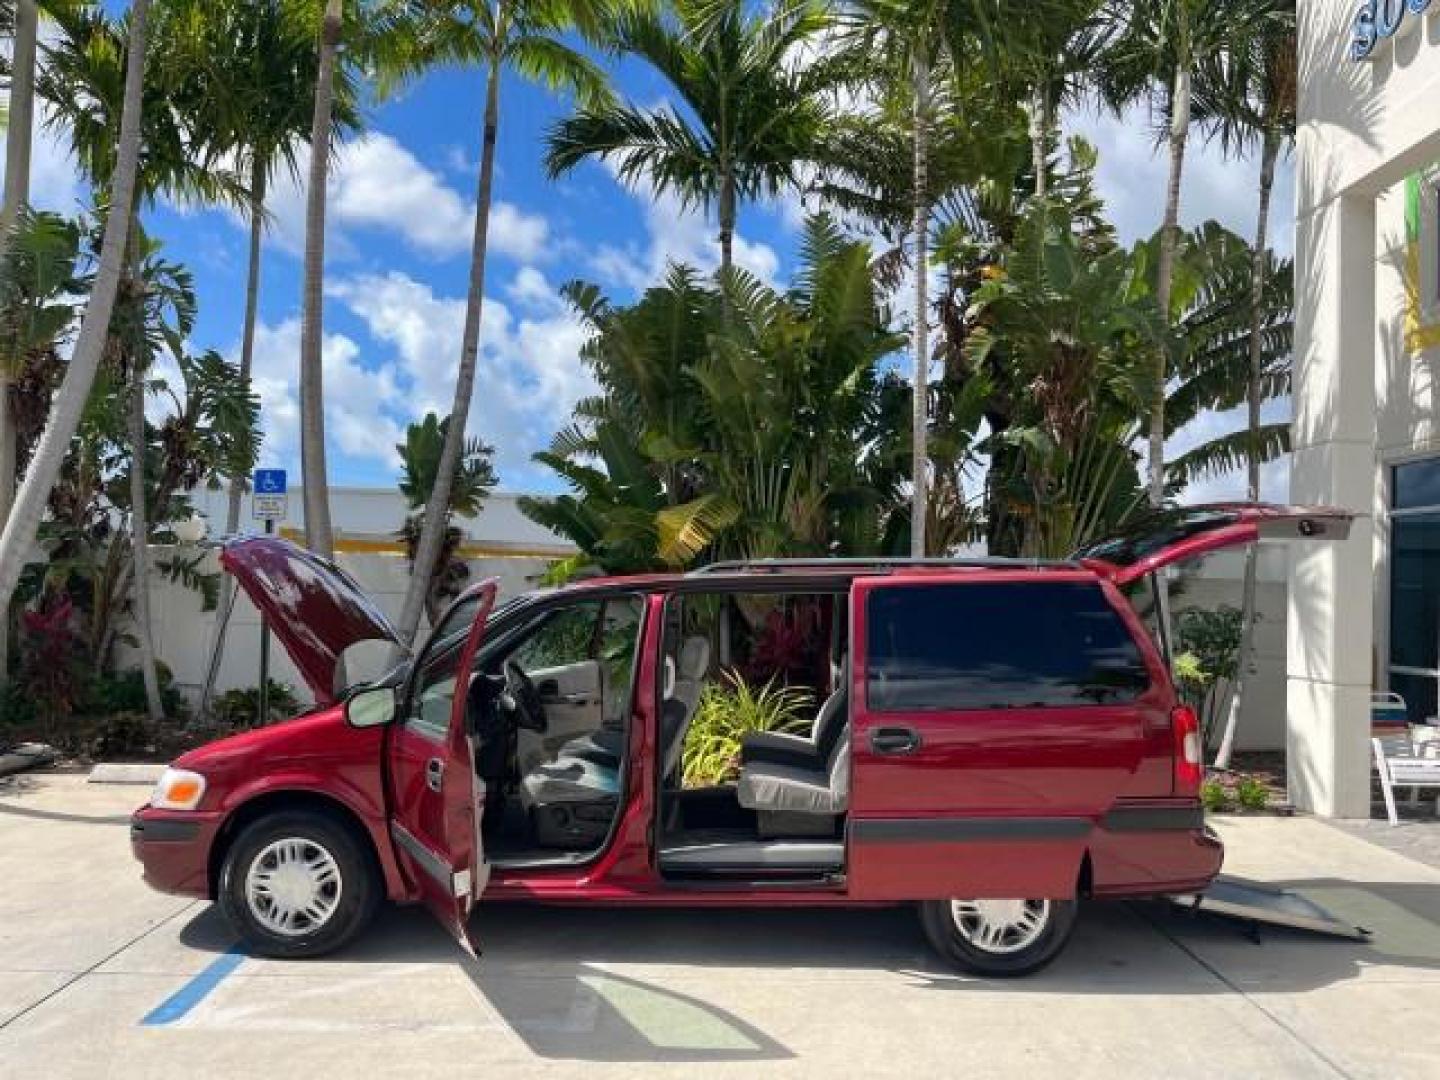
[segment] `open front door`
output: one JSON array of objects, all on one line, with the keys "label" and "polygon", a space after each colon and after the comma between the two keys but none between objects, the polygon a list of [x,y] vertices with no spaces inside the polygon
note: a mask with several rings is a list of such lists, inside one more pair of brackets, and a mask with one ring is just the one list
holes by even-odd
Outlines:
[{"label": "open front door", "polygon": [[1229,547],[1236,547],[1266,539],[1346,539],[1353,514],[1336,508],[1293,506],[1259,503],[1221,503],[1159,510],[1139,517],[1119,535],[1088,545],[1073,554],[1072,558],[1111,578],[1119,585],[1126,585],[1162,568]]},{"label": "open front door", "polygon": [[[472,956],[478,951],[467,929],[468,918],[488,879],[489,867],[484,857],[480,827],[485,795],[476,773],[466,705],[476,657],[496,595],[497,580],[488,579],[472,587],[457,601],[417,662],[409,686],[403,712],[397,719],[389,745],[392,804],[391,830],[397,856],[428,907]],[[467,630],[462,621],[449,633],[446,625],[473,611]]]}]

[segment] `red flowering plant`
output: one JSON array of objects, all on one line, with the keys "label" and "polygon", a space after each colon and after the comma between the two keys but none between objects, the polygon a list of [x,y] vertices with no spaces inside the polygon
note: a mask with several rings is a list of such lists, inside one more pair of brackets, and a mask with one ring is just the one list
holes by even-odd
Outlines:
[{"label": "red flowering plant", "polygon": [[19,683],[29,698],[36,716],[52,739],[59,735],[64,722],[72,716],[83,697],[86,686],[83,642],[78,631],[75,605],[67,594],[61,593],[43,600],[40,607],[22,612]]}]

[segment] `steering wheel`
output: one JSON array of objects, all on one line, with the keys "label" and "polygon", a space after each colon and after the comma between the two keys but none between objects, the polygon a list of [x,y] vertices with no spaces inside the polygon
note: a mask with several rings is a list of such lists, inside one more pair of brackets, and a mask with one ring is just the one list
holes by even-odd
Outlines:
[{"label": "steering wheel", "polygon": [[541,697],[533,682],[518,664],[512,660],[504,664],[508,694],[517,726],[542,734],[548,730],[548,721]]}]

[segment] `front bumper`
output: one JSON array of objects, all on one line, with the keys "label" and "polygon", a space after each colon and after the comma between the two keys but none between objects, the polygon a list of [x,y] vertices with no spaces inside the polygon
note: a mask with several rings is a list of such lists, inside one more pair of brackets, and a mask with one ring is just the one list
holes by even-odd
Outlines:
[{"label": "front bumper", "polygon": [[213,843],[221,824],[221,814],[156,810],[148,806],[137,810],[130,820],[130,839],[132,852],[143,868],[143,880],[156,890],[167,893],[204,898],[210,896],[209,859]]}]

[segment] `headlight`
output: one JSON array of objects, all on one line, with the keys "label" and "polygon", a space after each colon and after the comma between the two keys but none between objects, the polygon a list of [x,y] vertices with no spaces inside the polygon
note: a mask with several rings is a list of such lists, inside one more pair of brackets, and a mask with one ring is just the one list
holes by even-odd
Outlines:
[{"label": "headlight", "polygon": [[200,774],[182,769],[167,768],[158,782],[151,797],[150,804],[153,808],[173,810],[193,810],[200,803],[206,788],[206,781]]}]

